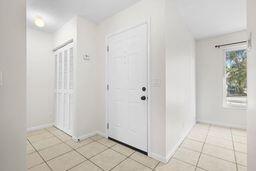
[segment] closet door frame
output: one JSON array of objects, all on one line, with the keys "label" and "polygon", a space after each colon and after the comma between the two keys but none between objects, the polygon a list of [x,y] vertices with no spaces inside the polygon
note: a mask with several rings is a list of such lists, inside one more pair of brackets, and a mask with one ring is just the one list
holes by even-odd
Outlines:
[{"label": "closet door frame", "polygon": [[[54,50],[55,66],[55,126],[70,135],[74,134],[73,133],[73,118],[75,102],[74,101],[74,97],[75,69],[75,50],[73,41],[59,47],[58,49]],[[60,73],[60,65],[61,67],[61,76]],[[70,70],[72,66],[72,74]],[[65,67],[66,69],[66,76],[65,73]],[[61,65],[60,62],[60,57],[61,59]],[[73,53],[71,55],[70,57],[70,53]],[[60,80],[60,76],[62,77]],[[72,78],[72,80],[69,79]],[[61,58],[60,56],[61,53]],[[66,101],[63,100],[68,100]],[[72,48],[72,52],[71,51]]]}]

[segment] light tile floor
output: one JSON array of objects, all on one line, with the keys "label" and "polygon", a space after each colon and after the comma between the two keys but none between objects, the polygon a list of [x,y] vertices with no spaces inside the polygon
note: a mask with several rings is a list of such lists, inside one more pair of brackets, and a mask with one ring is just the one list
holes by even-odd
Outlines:
[{"label": "light tile floor", "polygon": [[72,140],[71,137],[54,127],[28,133],[27,138],[27,167],[29,171],[100,171],[104,170],[107,171],[111,170],[116,171],[186,171],[247,171],[247,135],[245,130],[233,129],[198,123],[194,127],[167,164],[163,163],[135,151],[117,143],[97,135],[84,140],[77,143]]}]

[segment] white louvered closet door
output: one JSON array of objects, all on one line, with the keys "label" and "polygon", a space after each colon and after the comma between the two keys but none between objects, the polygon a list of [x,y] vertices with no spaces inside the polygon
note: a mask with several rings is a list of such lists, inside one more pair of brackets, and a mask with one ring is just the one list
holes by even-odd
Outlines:
[{"label": "white louvered closet door", "polygon": [[55,110],[56,108],[55,123],[56,127],[57,127],[65,132],[69,134],[71,134],[71,122],[73,103],[72,104],[73,84],[73,64],[74,66],[73,57],[73,44],[69,44],[55,52],[55,64],[56,86],[55,84],[56,89],[55,94],[56,92],[56,103]]}]

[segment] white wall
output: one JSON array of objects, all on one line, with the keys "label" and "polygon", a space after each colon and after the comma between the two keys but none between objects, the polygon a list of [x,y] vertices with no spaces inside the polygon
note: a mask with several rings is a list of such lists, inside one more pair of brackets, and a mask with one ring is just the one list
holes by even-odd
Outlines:
[{"label": "white wall", "polygon": [[214,45],[222,44],[239,41],[246,40],[246,31],[242,31],[222,36],[201,40],[196,41],[196,65],[197,101],[197,120],[209,123],[235,127],[246,128],[246,116],[247,118],[246,110],[240,109],[223,108],[223,83],[224,61],[224,56],[223,49],[216,49]]},{"label": "white wall", "polygon": [[[76,135],[79,139],[80,138],[89,134],[94,133],[99,130],[98,124],[99,126],[98,116],[101,115],[102,109],[105,106],[100,106],[98,102],[104,100],[104,97],[100,96],[101,91],[97,91],[103,86],[99,84],[101,81],[98,76],[101,69],[97,66],[99,66],[101,62],[97,55],[96,42],[96,25],[93,23],[83,18],[78,16],[77,19],[77,51],[76,68],[76,72],[75,91],[77,92],[75,98],[76,102],[75,115],[76,118],[74,123]],[[90,56],[90,60],[87,61],[83,60],[83,55],[87,54]]]},{"label": "white wall", "polygon": [[[149,155],[163,161],[167,161],[166,153],[170,154],[176,147],[194,123],[195,119],[194,96],[195,92],[194,81],[194,39],[186,29],[179,17],[175,8],[174,0],[142,0],[129,8],[124,10],[100,23],[96,25],[86,20],[79,16],[75,17],[54,34],[54,47],[58,46],[73,37],[76,51],[75,58],[75,108],[73,120],[73,130],[74,138],[82,138],[97,132],[104,134],[106,133],[106,101],[105,97],[106,89],[106,37],[108,35],[141,23],[146,21],[150,21],[150,80],[149,80],[151,91],[149,121],[150,128],[149,145]],[[83,61],[83,55],[89,53],[90,61]],[[178,70],[179,76],[177,74]]]},{"label": "white wall", "polygon": [[176,5],[175,0],[167,0],[166,3],[166,59],[166,129],[166,147],[167,159],[169,159],[173,154],[190,130],[195,123],[195,41],[192,35],[188,30],[185,24],[181,18],[178,14]]},{"label": "white wall", "polygon": [[76,21],[76,17],[75,17],[72,19],[62,27],[55,33],[49,33],[37,30],[31,28],[27,28],[27,129],[28,131],[45,127],[52,125],[54,123],[55,115],[55,95],[54,91],[55,87],[55,59],[52,50],[60,45],[73,38],[76,44],[76,35],[77,31]]},{"label": "white wall", "polygon": [[106,43],[105,39],[108,34],[117,32],[122,29],[127,28],[139,24],[148,20],[149,19],[151,20],[151,24],[150,59],[150,82],[151,84],[155,80],[160,85],[153,86],[151,85],[151,99],[149,99],[151,102],[150,121],[150,125],[149,154],[150,155],[160,159],[165,159],[165,130],[166,132],[165,123],[165,55],[164,29],[165,9],[165,0],[143,0],[129,8],[107,19],[103,22],[99,24],[97,35],[98,35],[98,54],[100,59],[98,65],[98,74],[97,76],[98,82],[101,86],[98,91],[102,94],[101,95],[97,104],[100,110],[98,118],[99,126],[101,132],[105,132],[106,127],[105,122],[105,114],[106,116],[105,107],[105,96],[106,86],[105,82],[106,60]]},{"label": "white wall", "polygon": [[252,32],[252,43],[253,47],[252,48],[248,53],[248,115],[247,120],[248,124],[247,128],[248,136],[248,171],[255,171],[256,169],[256,161],[255,163],[256,155],[256,114],[256,88],[255,90],[256,84],[256,74],[255,76],[256,70],[256,22],[255,18],[256,14],[255,8],[256,10],[256,1],[254,0],[248,0],[248,16],[247,20],[248,26],[248,33]]},{"label": "white wall", "polygon": [[[74,49],[73,48],[74,64],[74,75],[76,72],[76,57],[75,59],[77,52],[77,17],[75,17],[63,25],[60,29],[53,33],[53,49],[54,49],[60,46],[70,40],[73,39],[73,43]],[[70,118],[71,122],[71,133],[73,137],[77,139],[75,124],[76,119],[74,115],[75,109],[75,92],[74,90],[73,99],[70,100],[72,100],[74,105],[72,107],[72,113]],[[74,78],[74,87],[75,85],[75,76]]]},{"label": "white wall", "polygon": [[[101,62],[97,56],[96,41],[96,33],[97,29],[95,24],[79,16],[76,16],[64,25],[58,31],[54,33],[54,46],[56,47],[62,44],[71,39],[75,40],[74,41],[74,66],[75,64],[74,73],[74,82],[75,90],[73,96],[74,108],[71,120],[72,126],[72,133],[74,138],[77,139],[83,138],[88,136],[99,131],[99,124],[98,117],[104,106],[99,104],[100,101],[104,100],[104,97],[99,90],[102,85],[101,85],[98,77],[100,69],[99,68]],[[90,60],[88,61],[83,60],[83,56],[86,54],[90,55]]]},{"label": "white wall", "polygon": [[26,48],[26,20],[25,22],[26,14],[26,0],[0,0],[0,22],[1,28],[0,35],[1,39],[0,44],[0,72],[3,71],[3,86],[0,86],[0,134],[1,138],[0,153],[0,171],[26,171],[26,163],[25,159],[26,153],[25,146],[26,148],[26,136],[25,132],[26,128]]},{"label": "white wall", "polygon": [[27,31],[27,125],[28,131],[36,127],[45,126],[54,123],[54,78],[55,80],[54,71],[54,58],[52,50],[53,48],[53,35],[48,33],[28,28]]},{"label": "white wall", "polygon": [[[58,31],[55,33],[54,38],[55,46],[57,46],[71,38],[75,39],[77,50],[76,72],[75,70],[76,76],[75,84],[76,88],[75,99],[76,102],[74,124],[74,131],[75,137],[85,136],[91,133],[98,132],[105,134],[106,125],[105,114],[105,104],[106,106],[105,95],[106,86],[105,81],[105,74],[106,50],[105,41],[106,35],[134,25],[139,24],[151,18],[151,72],[150,70],[151,80],[159,80],[160,85],[156,87],[152,87],[152,105],[150,117],[151,117],[151,135],[150,144],[153,153],[157,156],[165,157],[165,105],[164,101],[165,85],[165,79],[164,75],[165,71],[164,64],[165,60],[164,33],[164,4],[165,0],[158,1],[150,0],[143,0],[135,5],[107,19],[97,26],[85,20],[80,17],[76,17],[66,24]],[[87,53],[91,56],[91,60],[87,61],[82,61],[82,54]],[[96,37],[97,42],[94,41]]]},{"label": "white wall", "polygon": [[70,39],[74,39],[74,42],[76,42],[77,25],[76,23],[77,21],[77,17],[72,18],[69,22],[68,22],[64,24],[61,28],[54,33],[54,48],[55,48],[70,40]]}]

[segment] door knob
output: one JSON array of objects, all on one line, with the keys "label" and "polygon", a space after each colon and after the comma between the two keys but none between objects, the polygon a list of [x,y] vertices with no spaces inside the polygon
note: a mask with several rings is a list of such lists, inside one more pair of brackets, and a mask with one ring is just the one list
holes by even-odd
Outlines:
[{"label": "door knob", "polygon": [[142,91],[145,92],[146,91],[146,87],[142,87]]},{"label": "door knob", "polygon": [[142,96],[141,99],[141,100],[145,101],[146,100],[146,96]]}]

